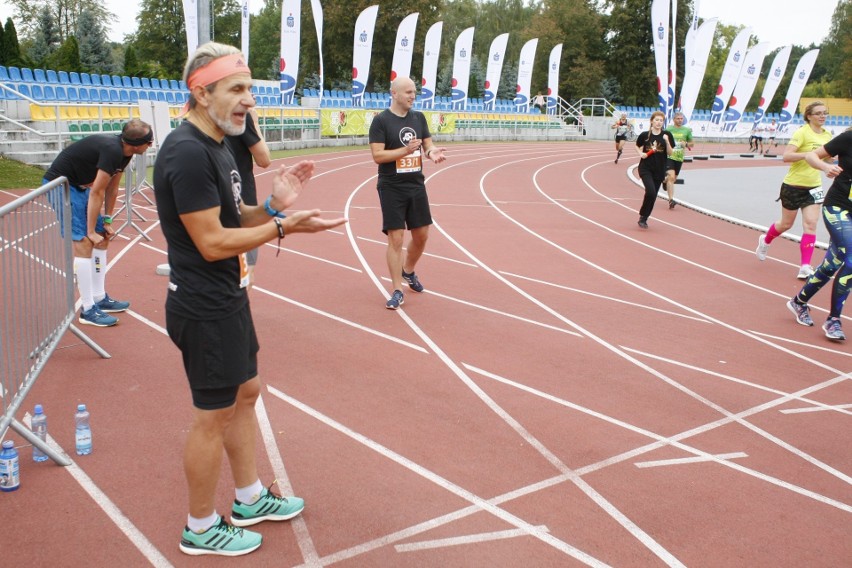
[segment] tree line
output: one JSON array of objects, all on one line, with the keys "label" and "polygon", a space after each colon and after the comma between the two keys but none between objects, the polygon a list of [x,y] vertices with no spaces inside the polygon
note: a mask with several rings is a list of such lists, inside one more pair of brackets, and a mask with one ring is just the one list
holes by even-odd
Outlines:
[{"label": "tree line", "polygon": [[[469,97],[482,97],[490,43],[500,33],[510,33],[497,97],[509,100],[515,96],[519,51],[529,39],[539,38],[531,90],[546,92],[548,57],[553,46],[562,42],[559,94],[569,102],[585,97],[602,97],[621,105],[656,106],[656,76],[650,22],[651,0],[422,0],[416,3],[401,0],[349,0],[345,2],[324,2],[323,58],[324,88],[349,89],[351,84],[353,30],[358,13],[370,5],[379,4],[370,70],[371,91],[387,91],[397,26],[413,10],[419,13],[411,73],[419,79],[426,31],[435,22],[444,21],[437,89],[437,94],[449,97],[455,39],[464,28],[475,26]],[[136,31],[119,43],[108,41],[106,31],[116,19],[99,0],[7,0],[20,16],[14,21],[10,18],[0,30],[0,64],[89,72],[175,79],[181,76],[187,52],[182,0],[141,0]],[[795,64],[803,53],[818,46],[821,50],[803,97],[852,97],[852,0],[840,0],[821,45],[793,46],[788,69],[769,111],[778,112]],[[251,18],[250,66],[256,79],[278,80],[282,0],[266,0],[261,10]],[[719,24],[716,32],[696,108],[710,108],[732,41],[742,26]],[[302,37],[298,87],[319,88],[319,56],[310,2],[302,1]],[[211,37],[216,41],[240,47],[240,6],[237,0],[211,0]],[[694,11],[692,0],[678,0],[677,23],[678,43],[681,47]],[[756,109],[774,52],[767,55],[749,110]],[[678,86],[686,67],[680,47],[677,64]],[[752,35],[750,47],[761,40]]]}]

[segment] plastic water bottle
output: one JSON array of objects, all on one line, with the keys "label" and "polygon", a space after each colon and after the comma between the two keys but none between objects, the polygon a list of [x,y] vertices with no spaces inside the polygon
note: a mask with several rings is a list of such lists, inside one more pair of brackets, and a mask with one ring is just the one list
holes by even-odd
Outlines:
[{"label": "plastic water bottle", "polygon": [[77,413],[75,414],[76,430],[75,436],[76,444],[76,455],[89,455],[92,451],[92,434],[89,421],[90,415],[86,408],[86,404],[80,404],[77,408]]},{"label": "plastic water bottle", "polygon": [[[31,420],[31,428],[33,432],[42,442],[46,442],[47,434],[47,419],[45,414],[44,414],[42,405],[36,403],[34,410],[34,414]],[[48,456],[40,449],[34,445],[33,448],[33,461],[38,462],[43,462],[48,460]]]},{"label": "plastic water bottle", "polygon": [[17,490],[20,484],[19,465],[18,453],[14,446],[14,441],[7,440],[2,443],[2,450],[0,450],[0,491],[7,492]]}]

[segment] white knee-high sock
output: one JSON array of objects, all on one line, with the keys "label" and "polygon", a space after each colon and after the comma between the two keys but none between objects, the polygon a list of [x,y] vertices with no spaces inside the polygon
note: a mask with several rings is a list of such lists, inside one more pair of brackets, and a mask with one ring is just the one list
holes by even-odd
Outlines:
[{"label": "white knee-high sock", "polygon": [[84,310],[91,309],[94,304],[94,300],[92,291],[93,283],[93,262],[91,258],[86,258],[74,257],[74,268],[77,280],[78,289]]},{"label": "white knee-high sock", "polygon": [[92,293],[94,301],[97,302],[104,299],[105,295],[105,280],[107,265],[107,250],[93,249],[92,262]]}]

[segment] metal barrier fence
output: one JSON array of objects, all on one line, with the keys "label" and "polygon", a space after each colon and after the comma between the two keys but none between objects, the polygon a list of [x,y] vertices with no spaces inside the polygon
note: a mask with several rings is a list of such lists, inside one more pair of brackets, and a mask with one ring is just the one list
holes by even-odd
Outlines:
[{"label": "metal barrier fence", "polygon": [[66,178],[61,177],[0,208],[0,307],[0,399],[3,413],[0,417],[0,440],[10,427],[60,465],[70,465],[70,461],[43,442],[15,417],[28,393],[68,329],[102,357],[109,358],[109,354],[74,326],[72,322],[76,316],[72,242],[70,230],[71,213],[70,188]]}]

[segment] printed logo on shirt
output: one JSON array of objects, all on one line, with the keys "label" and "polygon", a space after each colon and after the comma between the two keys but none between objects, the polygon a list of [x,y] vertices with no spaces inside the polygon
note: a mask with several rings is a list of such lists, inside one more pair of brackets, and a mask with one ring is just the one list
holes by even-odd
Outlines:
[{"label": "printed logo on shirt", "polygon": [[416,131],[412,128],[407,126],[401,129],[399,135],[400,142],[404,145],[407,145],[409,142],[417,137]]},{"label": "printed logo on shirt", "polygon": [[240,214],[241,192],[241,178],[237,170],[233,170],[230,172],[232,189],[235,205],[237,209],[238,214]]}]

